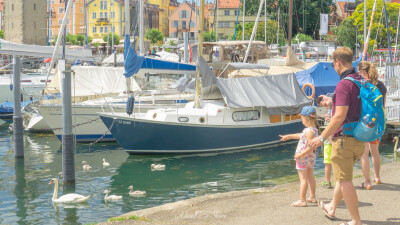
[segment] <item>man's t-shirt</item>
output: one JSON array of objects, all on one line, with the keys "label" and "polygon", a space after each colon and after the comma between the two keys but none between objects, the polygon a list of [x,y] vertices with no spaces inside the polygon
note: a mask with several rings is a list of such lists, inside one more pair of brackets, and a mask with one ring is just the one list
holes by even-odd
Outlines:
[{"label": "man's t-shirt", "polygon": [[[343,79],[345,77],[351,77],[357,80],[361,81],[362,77],[356,73],[354,69],[350,69],[354,71],[354,73],[341,77],[341,79],[337,85],[335,91],[332,101],[332,117],[335,113],[335,106],[349,106],[349,109],[347,113],[346,118],[341,125],[338,130],[334,131],[333,137],[336,137],[340,135],[344,124],[350,122],[355,122],[360,120],[361,112],[361,99],[359,99],[360,91],[359,87],[354,83],[352,81]],[[342,73],[342,75],[347,72],[349,72],[349,70]]]}]

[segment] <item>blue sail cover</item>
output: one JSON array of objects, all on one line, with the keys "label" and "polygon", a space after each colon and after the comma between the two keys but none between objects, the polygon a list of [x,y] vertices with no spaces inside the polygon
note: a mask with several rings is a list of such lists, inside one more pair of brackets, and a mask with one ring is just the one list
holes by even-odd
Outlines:
[{"label": "blue sail cover", "polygon": [[[328,93],[333,93],[335,89],[337,84],[340,80],[339,76],[329,62],[320,62],[313,67],[307,70],[297,72],[296,77],[300,87],[307,83],[311,83],[315,88],[315,96],[325,95]],[[352,67],[356,68],[358,64],[361,60],[361,56],[357,61],[353,62]],[[310,88],[307,88],[306,91],[307,95],[311,94]]]},{"label": "blue sail cover", "polygon": [[125,65],[124,64],[125,72],[125,77],[128,78],[135,74],[141,69],[163,70],[171,72],[172,71],[181,71],[181,73],[187,72],[191,71],[192,72],[196,71],[196,66],[190,64],[174,62],[167,61],[150,58],[139,56],[135,53],[130,44],[130,39],[129,35],[125,35],[124,49],[124,53]]}]

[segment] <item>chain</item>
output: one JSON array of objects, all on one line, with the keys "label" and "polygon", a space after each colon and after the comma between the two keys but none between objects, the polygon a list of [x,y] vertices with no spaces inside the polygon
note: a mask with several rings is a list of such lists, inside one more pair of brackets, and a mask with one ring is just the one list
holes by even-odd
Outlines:
[{"label": "chain", "polygon": [[[73,125],[72,128],[74,128],[84,125],[94,122],[100,119],[101,118],[96,118],[98,119],[93,119],[85,122]],[[61,130],[64,128],[60,127],[62,128],[50,128],[49,130],[53,131],[57,130]]]},{"label": "chain", "polygon": [[104,137],[112,128],[116,120],[117,119],[113,119],[113,121],[111,125],[109,126],[111,127],[108,127],[106,132],[99,138],[93,142],[89,144],[89,153],[91,150],[91,146],[97,143],[104,138]]}]

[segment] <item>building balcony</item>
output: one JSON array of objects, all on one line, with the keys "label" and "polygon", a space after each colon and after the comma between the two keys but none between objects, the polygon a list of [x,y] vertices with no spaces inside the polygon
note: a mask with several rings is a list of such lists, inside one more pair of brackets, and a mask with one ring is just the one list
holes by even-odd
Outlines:
[{"label": "building balcony", "polygon": [[99,23],[104,22],[109,22],[108,18],[99,18],[95,21]]}]

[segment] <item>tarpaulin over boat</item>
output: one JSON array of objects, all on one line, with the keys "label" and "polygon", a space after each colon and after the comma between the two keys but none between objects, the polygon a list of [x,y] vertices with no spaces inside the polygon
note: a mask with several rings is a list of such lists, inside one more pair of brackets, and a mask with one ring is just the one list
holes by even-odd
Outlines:
[{"label": "tarpaulin over boat", "polygon": [[[311,83],[315,88],[315,96],[325,95],[328,93],[333,93],[335,89],[337,84],[340,80],[340,77],[331,65],[331,62],[320,62],[308,70],[306,70],[297,72],[296,75],[297,81],[302,88],[305,83]],[[360,57],[357,61],[353,62],[352,67],[356,68],[361,59]],[[307,90],[310,88],[306,88],[306,94],[310,95],[311,90]]]},{"label": "tarpaulin over boat", "polygon": [[124,53],[125,65],[124,63],[125,72],[124,74],[126,78],[133,76],[135,74],[137,74],[140,69],[150,69],[156,72],[161,72],[165,71],[168,72],[172,72],[175,74],[192,74],[196,72],[196,66],[190,64],[174,62],[162,60],[155,59],[141,56],[138,56],[132,48],[130,43],[130,39],[129,35],[125,35],[124,48]]},{"label": "tarpaulin over boat", "polygon": [[[228,107],[235,108],[257,107],[258,106],[267,108],[270,115],[284,114],[291,114],[300,113],[302,106],[311,105],[311,103],[303,93],[294,75],[295,74],[286,74],[270,76],[249,77],[243,78],[220,78],[216,77],[209,68],[205,61],[200,58],[198,61],[198,65],[202,75],[202,81],[203,87],[212,87],[216,85],[220,91],[224,100]],[[209,70],[209,72],[202,73],[206,70]]]}]

